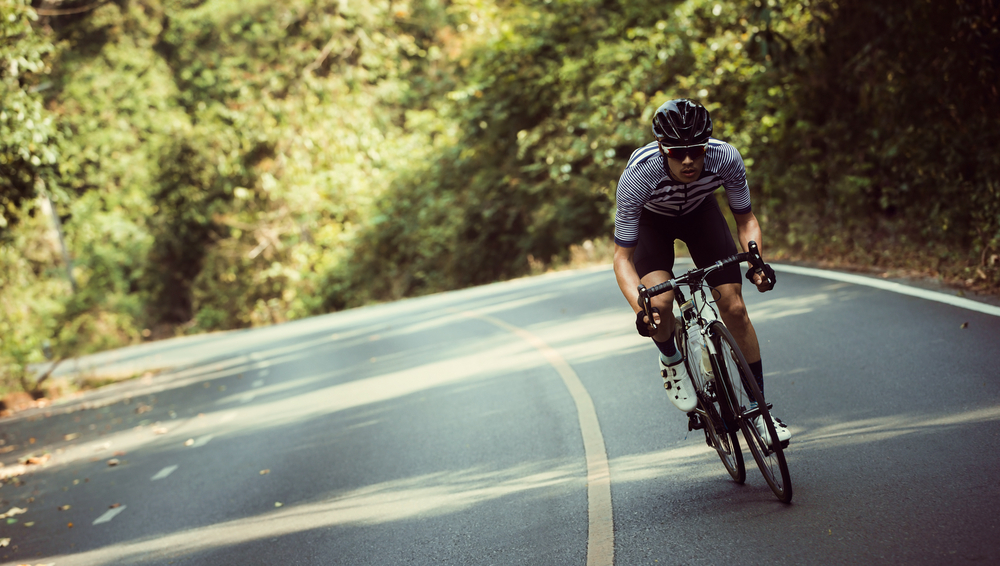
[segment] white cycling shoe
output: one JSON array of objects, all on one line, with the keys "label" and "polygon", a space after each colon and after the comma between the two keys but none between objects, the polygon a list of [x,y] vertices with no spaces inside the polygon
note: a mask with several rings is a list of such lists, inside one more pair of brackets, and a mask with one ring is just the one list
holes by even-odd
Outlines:
[{"label": "white cycling shoe", "polygon": [[[784,443],[790,439],[792,435],[790,429],[780,419],[776,418],[772,415],[771,417],[779,443]],[[753,423],[765,444],[769,446],[773,444],[767,429],[763,420],[763,416],[761,415],[754,418]]]},{"label": "white cycling shoe", "polygon": [[667,365],[660,357],[659,362],[665,388],[672,403],[680,410],[686,413],[694,410],[697,405],[697,399],[694,388],[685,365],[682,360],[672,365]]}]

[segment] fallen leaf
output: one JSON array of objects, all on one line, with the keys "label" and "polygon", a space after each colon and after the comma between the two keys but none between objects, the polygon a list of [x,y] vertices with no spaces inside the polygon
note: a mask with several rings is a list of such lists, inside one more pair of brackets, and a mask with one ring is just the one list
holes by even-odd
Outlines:
[{"label": "fallen leaf", "polygon": [[153,433],[159,435],[166,434],[168,431],[168,429],[164,427],[158,427],[153,429]]},{"label": "fallen leaf", "polygon": [[77,433],[71,433],[64,435],[64,440],[66,441],[70,441],[75,439],[80,435]]},{"label": "fallen leaf", "polygon": [[116,458],[111,458],[113,459],[108,460],[107,464],[111,467],[116,466],[120,464],[120,460]]},{"label": "fallen leaf", "polygon": [[31,521],[33,522],[28,522],[24,523],[25,528],[26,527],[30,527],[34,526],[35,522]]},{"label": "fallen leaf", "polygon": [[960,327],[960,328],[964,329],[968,327],[968,322],[963,322]]},{"label": "fallen leaf", "polygon": [[73,523],[71,522],[69,523],[68,524],[68,528],[73,528]]},{"label": "fallen leaf", "polygon": [[65,505],[58,507],[58,510],[61,511],[65,511],[71,509],[71,506],[69,505]]},{"label": "fallen leaf", "polygon": [[0,519],[5,518],[11,517],[17,515],[27,512],[27,509],[15,507],[13,507],[5,513],[0,515]]},{"label": "fallen leaf", "polygon": [[260,475],[264,475],[269,474],[270,470],[269,469],[265,469],[260,471]]},{"label": "fallen leaf", "polygon": [[274,505],[277,509],[277,507],[281,507],[283,504],[280,502],[275,502],[275,505]]},{"label": "fallen leaf", "polygon": [[194,443],[194,439],[189,439],[183,444],[186,446],[192,446]]},{"label": "fallen leaf", "polygon": [[11,540],[10,538],[0,538],[0,547],[7,547],[9,544]]},{"label": "fallen leaf", "polygon": [[118,503],[114,503],[114,504],[109,505],[109,509],[113,509],[117,508],[121,506],[122,505]]},{"label": "fallen leaf", "polygon": [[0,480],[13,479],[14,485],[19,485],[17,476],[27,473],[29,468],[26,465],[20,464],[19,465],[6,467],[0,470]]},{"label": "fallen leaf", "polygon": [[40,456],[28,456],[20,462],[26,465],[40,465],[45,463],[51,458],[51,454],[45,454]]}]

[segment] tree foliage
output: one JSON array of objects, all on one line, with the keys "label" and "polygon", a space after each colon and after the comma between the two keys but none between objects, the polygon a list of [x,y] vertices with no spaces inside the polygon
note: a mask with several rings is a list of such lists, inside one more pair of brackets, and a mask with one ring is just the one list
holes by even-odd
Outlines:
[{"label": "tree foliage", "polygon": [[[718,136],[743,150],[769,255],[811,260],[842,259],[857,265],[924,268],[980,288],[1000,289],[1000,189],[997,153],[1000,29],[996,0],[783,1],[677,0],[656,3],[609,0],[246,0],[118,0],[37,14],[26,0],[0,0],[0,278],[0,359],[8,380],[24,377],[49,343],[56,359],[170,334],[258,326],[357,305],[510,278],[564,258],[570,246],[611,234],[616,179],[633,149],[649,141],[651,113],[667,98],[694,97],[712,110]],[[62,220],[70,266],[61,254],[53,218]]]},{"label": "tree foliage", "polygon": [[54,46],[33,30],[32,23],[38,18],[26,0],[1,0],[0,6],[0,99],[0,200],[0,233],[7,234],[7,229],[19,220],[18,210],[24,201],[34,196],[38,182],[51,179],[49,171],[57,160],[58,133],[53,118],[44,111],[42,98],[37,91],[47,85],[41,81],[48,72],[47,58],[54,50]]}]

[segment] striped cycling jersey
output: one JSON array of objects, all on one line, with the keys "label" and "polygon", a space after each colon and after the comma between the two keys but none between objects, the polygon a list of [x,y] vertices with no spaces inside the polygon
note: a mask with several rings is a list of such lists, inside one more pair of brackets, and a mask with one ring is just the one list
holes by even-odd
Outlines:
[{"label": "striped cycling jersey", "polygon": [[728,143],[710,138],[704,161],[704,169],[697,181],[687,184],[676,181],[668,175],[665,160],[654,141],[636,150],[632,155],[618,183],[616,192],[615,243],[623,247],[636,247],[638,240],[638,224],[642,208],[667,216],[681,216],[691,211],[721,186],[725,187],[730,209],[737,215],[751,212],[751,202],[744,163],[739,151]]}]

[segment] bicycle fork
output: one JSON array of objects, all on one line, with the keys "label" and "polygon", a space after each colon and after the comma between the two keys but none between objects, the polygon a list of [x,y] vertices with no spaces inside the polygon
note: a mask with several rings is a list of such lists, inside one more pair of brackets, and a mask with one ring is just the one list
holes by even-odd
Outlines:
[{"label": "bicycle fork", "polygon": [[[714,378],[715,370],[711,364],[711,357],[715,348],[707,338],[705,329],[694,319],[688,321],[689,326],[684,329],[689,339],[685,340],[684,351],[685,362],[688,364],[690,376],[701,404],[688,414],[689,418],[688,431],[705,429],[705,420],[711,418],[705,408],[711,405],[714,397],[718,395]],[[699,339],[695,341],[691,340],[694,333],[689,331],[697,327]],[[692,352],[692,342],[698,351]]]}]

